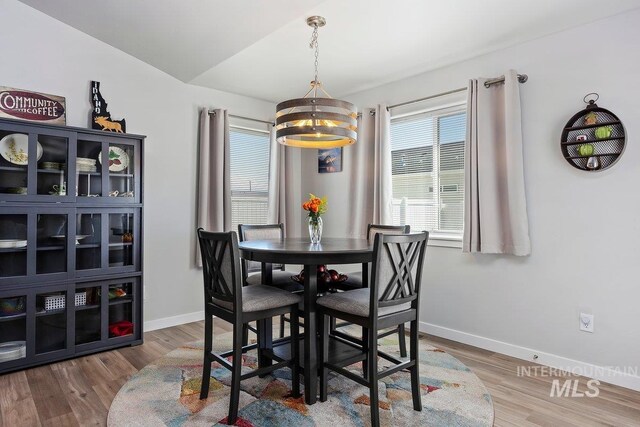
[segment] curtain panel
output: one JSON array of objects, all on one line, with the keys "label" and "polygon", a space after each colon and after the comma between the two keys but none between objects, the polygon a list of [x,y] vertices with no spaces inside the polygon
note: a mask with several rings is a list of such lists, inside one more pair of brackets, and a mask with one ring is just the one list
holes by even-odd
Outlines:
[{"label": "curtain panel", "polygon": [[525,191],[523,152],[519,84],[516,71],[510,70],[505,76],[504,84],[493,85],[487,88],[483,84],[489,79],[474,79],[469,81],[467,109],[467,133],[465,147],[465,192],[464,217],[463,252],[474,253],[511,254],[521,256],[529,255],[531,251]]},{"label": "curtain panel", "polygon": [[268,195],[267,224],[283,223],[285,228],[285,236],[291,237],[299,234],[294,228],[295,222],[293,219],[297,213],[298,206],[293,203],[292,187],[294,178],[293,173],[294,169],[291,149],[278,143],[276,139],[276,132],[274,126],[270,126],[270,150]]},{"label": "curtain panel", "polygon": [[346,170],[349,174],[351,206],[348,207],[349,237],[366,238],[368,224],[392,224],[392,173],[390,127],[390,115],[386,105],[379,105],[374,109],[364,109],[358,120],[358,138],[357,143],[349,147]]},{"label": "curtain panel", "polygon": [[[231,201],[230,168],[229,124],[227,110],[217,109],[210,115],[208,108],[203,108],[200,113],[199,128],[198,161],[197,206],[197,227],[201,227],[208,231],[229,231],[231,227]],[[202,263],[197,238],[196,241],[195,265],[202,268]]]}]

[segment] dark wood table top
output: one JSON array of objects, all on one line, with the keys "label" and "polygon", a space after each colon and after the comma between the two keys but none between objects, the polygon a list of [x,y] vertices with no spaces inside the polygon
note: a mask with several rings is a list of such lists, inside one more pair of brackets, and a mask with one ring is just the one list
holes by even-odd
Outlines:
[{"label": "dark wood table top", "polygon": [[245,259],[263,262],[295,264],[340,264],[372,262],[373,250],[366,239],[328,238],[323,238],[321,242],[315,245],[311,244],[308,238],[287,238],[280,240],[255,240],[240,242],[239,249]]}]

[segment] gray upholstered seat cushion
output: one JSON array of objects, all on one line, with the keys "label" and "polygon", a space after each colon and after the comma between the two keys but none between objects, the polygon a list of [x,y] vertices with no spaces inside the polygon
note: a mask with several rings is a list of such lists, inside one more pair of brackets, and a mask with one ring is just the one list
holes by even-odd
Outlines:
[{"label": "gray upholstered seat cushion", "polygon": [[[298,273],[290,271],[274,270],[272,272],[272,286],[285,290],[289,292],[301,291],[305,288],[303,285],[291,279],[291,276],[295,275]],[[251,286],[264,284],[262,281],[261,273],[256,273],[258,274],[253,274],[247,277],[246,284]]]},{"label": "gray upholstered seat cushion", "polygon": [[[258,285],[242,287],[242,308],[243,312],[252,312],[266,310],[295,304],[299,304],[304,300],[300,296],[286,291],[269,286]],[[233,303],[213,298],[213,303],[229,310],[233,310]]]},{"label": "gray upholstered seat cushion", "polygon": [[[329,308],[346,313],[362,317],[369,317],[370,288],[365,288],[330,294],[324,296],[317,299],[317,304]],[[410,309],[410,303],[387,307],[379,307],[378,315],[383,316]]]}]

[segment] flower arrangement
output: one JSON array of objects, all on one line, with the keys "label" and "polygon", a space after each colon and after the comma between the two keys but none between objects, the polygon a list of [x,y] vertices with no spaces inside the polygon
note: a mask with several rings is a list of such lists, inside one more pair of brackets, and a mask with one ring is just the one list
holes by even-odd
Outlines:
[{"label": "flower arrangement", "polygon": [[320,198],[310,193],[310,199],[303,203],[302,208],[310,213],[308,213],[308,217],[316,221],[320,216],[326,212],[327,208],[327,198],[325,197]]},{"label": "flower arrangement", "polygon": [[302,206],[304,210],[308,211],[309,233],[312,244],[319,244],[322,236],[322,229],[323,227],[321,215],[327,211],[327,198],[325,197],[320,198],[310,193],[310,197]]}]

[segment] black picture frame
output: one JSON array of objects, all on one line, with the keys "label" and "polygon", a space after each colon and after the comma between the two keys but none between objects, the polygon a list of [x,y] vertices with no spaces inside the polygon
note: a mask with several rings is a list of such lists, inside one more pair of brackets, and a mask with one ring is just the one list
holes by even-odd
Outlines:
[{"label": "black picture frame", "polygon": [[343,168],[342,166],[343,152],[343,147],[337,147],[339,148],[318,149],[318,173],[331,173],[342,172]]}]

